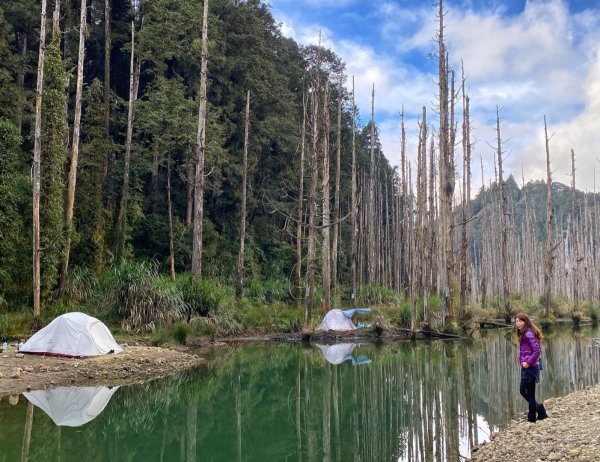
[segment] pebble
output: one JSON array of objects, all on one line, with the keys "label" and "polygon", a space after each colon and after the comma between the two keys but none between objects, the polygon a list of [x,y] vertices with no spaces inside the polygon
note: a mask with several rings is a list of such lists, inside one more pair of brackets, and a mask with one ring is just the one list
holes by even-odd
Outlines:
[{"label": "pebble", "polygon": [[544,403],[550,418],[532,424],[522,418],[507,429],[491,436],[490,441],[472,449],[470,462],[498,461],[523,462],[590,461],[600,461],[600,439],[598,435],[598,425],[600,406],[600,385],[575,392],[564,397],[547,399]]}]

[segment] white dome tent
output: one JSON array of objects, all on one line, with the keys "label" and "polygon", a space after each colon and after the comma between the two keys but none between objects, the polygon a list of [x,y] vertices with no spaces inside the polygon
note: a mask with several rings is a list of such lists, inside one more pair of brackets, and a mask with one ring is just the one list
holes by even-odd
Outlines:
[{"label": "white dome tent", "polygon": [[56,318],[48,325],[36,333],[20,347],[19,351],[23,353],[69,357],[76,357],[97,356],[124,351],[115,341],[108,328],[99,320],[86,314],[78,312],[64,314]]},{"label": "white dome tent", "polygon": [[333,309],[328,311],[321,323],[316,330],[319,331],[349,331],[357,329],[357,328],[352,321],[352,317],[355,313],[364,314],[368,313],[372,310],[369,308],[355,308],[347,310]]}]

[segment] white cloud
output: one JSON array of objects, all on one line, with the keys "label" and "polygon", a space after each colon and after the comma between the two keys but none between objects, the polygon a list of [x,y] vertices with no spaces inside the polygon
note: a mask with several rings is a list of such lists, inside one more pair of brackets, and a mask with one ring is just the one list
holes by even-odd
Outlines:
[{"label": "white cloud", "polygon": [[[550,132],[554,134],[550,147],[555,179],[570,184],[570,148],[575,149],[578,173],[577,184],[582,189],[593,189],[593,170],[600,155],[600,8],[571,15],[564,0],[528,0],[522,13],[506,16],[502,6],[484,11],[448,9],[445,34],[452,64],[459,71],[463,60],[471,102],[471,114],[475,144],[472,162],[479,164],[479,156],[483,158],[486,178],[492,177],[495,139],[495,107],[501,106],[502,137],[508,154],[505,164],[508,176],[511,172],[520,183],[522,173],[526,179],[545,179],[543,135],[543,116],[547,115]],[[434,62],[426,63],[426,55],[435,51],[434,38],[438,27],[435,9],[428,4],[404,9],[394,2],[381,2],[373,12],[380,20],[380,42],[370,42],[361,36],[361,42],[335,37],[335,26],[293,24],[289,19],[283,19],[283,32],[304,44],[316,44],[321,30],[323,45],[330,48],[346,62],[348,75],[355,77],[357,102],[364,123],[370,118],[371,90],[374,82],[376,117],[385,154],[393,165],[399,165],[399,113],[404,105],[408,140],[406,149],[411,159],[416,152],[417,122],[422,106],[426,105],[430,122],[438,119],[433,112],[437,90],[437,70]],[[480,167],[472,168],[474,185],[480,186]],[[423,57],[420,64],[407,60],[415,55]]]},{"label": "white cloud", "polygon": [[[595,170],[599,168],[600,152],[600,86],[600,46],[597,45],[595,62],[590,68],[586,76],[582,88],[586,90],[582,92],[587,103],[584,110],[578,115],[572,119],[561,123],[553,124],[552,116],[548,116],[548,132],[551,137],[550,146],[551,165],[553,172],[553,179],[567,184],[571,184],[571,149],[575,151],[576,167],[576,184],[578,188],[590,191],[594,190],[595,176]],[[520,162],[533,179],[545,178],[545,152],[543,128],[543,120],[540,120],[536,139],[524,146],[521,158],[513,160],[513,164]],[[600,191],[600,184],[595,188]]]}]

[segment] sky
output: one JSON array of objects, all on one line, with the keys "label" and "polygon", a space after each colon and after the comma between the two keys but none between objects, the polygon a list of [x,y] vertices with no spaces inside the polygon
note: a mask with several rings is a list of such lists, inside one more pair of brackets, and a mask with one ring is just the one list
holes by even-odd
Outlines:
[{"label": "sky", "polygon": [[[577,190],[600,191],[600,0],[445,0],[445,36],[450,62],[460,82],[461,65],[464,66],[472,126],[472,184],[475,190],[495,179],[494,158],[496,154],[496,106],[500,115],[505,177],[512,173],[518,183],[546,179],[544,116],[547,120],[552,179],[571,186],[571,149],[575,154]],[[269,0],[273,16],[281,25],[282,33],[303,45],[317,44],[321,33],[321,42],[345,61],[348,77],[347,88],[351,89],[352,76],[356,87],[356,102],[364,124],[370,117],[371,86],[375,85],[375,116],[385,156],[393,166],[400,164],[400,114],[403,110],[407,137],[407,154],[415,171],[418,122],[423,106],[427,107],[428,121],[433,118],[437,92],[437,61],[429,56],[436,51],[435,35],[439,25],[433,0]],[[456,150],[457,166],[462,164],[462,148]]]}]

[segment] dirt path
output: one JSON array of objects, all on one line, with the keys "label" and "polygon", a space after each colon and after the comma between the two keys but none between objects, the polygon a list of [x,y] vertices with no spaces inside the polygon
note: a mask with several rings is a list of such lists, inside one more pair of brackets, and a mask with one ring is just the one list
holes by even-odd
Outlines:
[{"label": "dirt path", "polygon": [[97,357],[70,359],[26,354],[19,358],[13,347],[6,353],[0,353],[0,397],[17,394],[30,390],[34,390],[62,386],[120,385],[144,381],[164,376],[202,364],[202,358],[184,352],[162,348],[121,344],[124,350],[122,353]]}]

